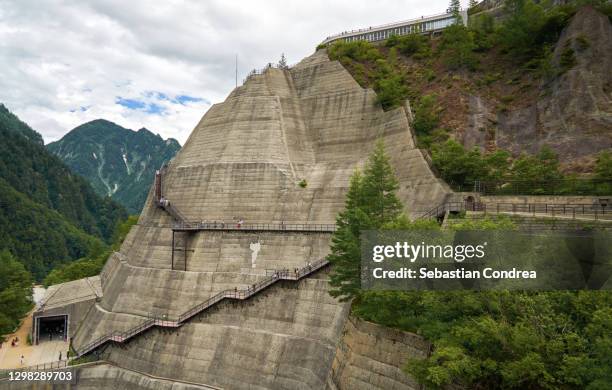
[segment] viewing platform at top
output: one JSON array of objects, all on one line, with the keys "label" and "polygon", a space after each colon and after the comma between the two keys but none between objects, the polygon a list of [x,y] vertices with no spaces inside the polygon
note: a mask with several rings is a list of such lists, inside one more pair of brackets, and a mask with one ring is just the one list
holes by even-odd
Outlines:
[{"label": "viewing platform at top", "polygon": [[[346,42],[350,42],[364,40],[370,42],[382,41],[393,35],[398,36],[417,33],[433,33],[442,31],[445,28],[455,23],[455,17],[450,13],[443,13],[397,22],[376,26],[343,32],[338,34],[327,37],[321,44],[325,45],[337,41],[342,40]],[[460,13],[463,24],[467,26],[468,19],[467,10],[461,10]]]}]

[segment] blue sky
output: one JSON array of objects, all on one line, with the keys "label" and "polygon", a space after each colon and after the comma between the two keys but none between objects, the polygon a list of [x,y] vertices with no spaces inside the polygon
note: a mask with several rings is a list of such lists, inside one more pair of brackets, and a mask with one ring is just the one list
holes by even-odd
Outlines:
[{"label": "blue sky", "polygon": [[312,53],[317,44],[327,36],[343,31],[401,20],[445,11],[448,1],[334,0],[263,0],[241,1],[211,0],[204,1],[170,0],[154,2],[143,0],[101,0],[0,0],[0,68],[4,71],[0,81],[0,101],[43,135],[46,142],[57,140],[72,128],[90,120],[103,118],[133,129],[144,127],[183,143],[194,127],[212,104],[223,101],[235,86],[235,59],[238,54],[238,79],[239,85],[250,70],[278,60],[284,52],[290,65]]}]

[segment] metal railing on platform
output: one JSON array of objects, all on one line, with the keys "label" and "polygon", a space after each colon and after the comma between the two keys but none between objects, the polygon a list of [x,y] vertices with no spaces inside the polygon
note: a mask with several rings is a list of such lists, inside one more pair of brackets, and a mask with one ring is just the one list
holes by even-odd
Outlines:
[{"label": "metal railing on platform", "polygon": [[205,230],[232,230],[241,231],[277,231],[300,232],[319,232],[332,233],[336,231],[336,224],[286,224],[282,223],[278,224],[262,223],[248,223],[226,222],[177,222],[172,225],[172,229],[176,231]]},{"label": "metal railing on platform", "polygon": [[530,214],[534,216],[540,215],[553,216],[551,217],[560,216],[575,218],[581,217],[598,220],[601,219],[612,219],[612,210],[605,205],[595,204],[565,204],[543,203],[522,203],[500,202],[491,203],[477,202],[446,202],[422,213],[417,219],[434,218],[443,217],[447,210],[452,212],[469,211],[473,211],[487,213],[503,213]]},{"label": "metal railing on platform", "polygon": [[572,195],[583,196],[608,196],[612,195],[612,180],[608,179],[580,178],[570,179],[547,180],[543,181],[527,180],[475,181],[473,184],[457,185],[450,183],[451,187],[458,191],[471,191],[480,193],[484,195],[551,195],[568,196]]},{"label": "metal railing on platform", "polygon": [[121,343],[141,333],[154,326],[167,327],[178,327],[194,316],[224,299],[237,299],[241,300],[246,299],[280,280],[298,280],[307,275],[329,264],[325,258],[309,264],[301,268],[276,270],[266,270],[267,278],[244,289],[235,288],[222,291],[186,311],[175,320],[165,318],[148,318],[134,327],[122,332],[114,332],[102,336],[85,345],[76,352],[77,358],[89,353],[100,346],[110,341]]}]

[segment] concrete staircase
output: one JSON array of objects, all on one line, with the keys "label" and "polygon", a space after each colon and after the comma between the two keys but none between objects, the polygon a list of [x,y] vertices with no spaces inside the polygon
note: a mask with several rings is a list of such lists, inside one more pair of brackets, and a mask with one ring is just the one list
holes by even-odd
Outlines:
[{"label": "concrete staircase", "polygon": [[93,351],[99,347],[109,342],[123,343],[132,338],[154,327],[178,328],[195,316],[225,299],[241,300],[245,300],[274,284],[280,280],[291,280],[296,281],[315,272],[329,264],[326,259],[322,259],[314,263],[311,263],[301,268],[293,270],[279,270],[267,271],[271,275],[263,280],[250,286],[246,289],[241,289],[235,288],[222,291],[186,311],[175,319],[157,318],[148,318],[136,326],[123,332],[114,332],[103,336],[95,340],[76,351],[76,358],[79,358]]}]

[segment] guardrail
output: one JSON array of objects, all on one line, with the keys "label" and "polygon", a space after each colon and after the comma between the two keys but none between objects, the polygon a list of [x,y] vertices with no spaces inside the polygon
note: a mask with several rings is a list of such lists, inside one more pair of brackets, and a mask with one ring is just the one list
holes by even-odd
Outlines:
[{"label": "guardrail", "polygon": [[612,196],[612,180],[608,179],[593,179],[589,178],[583,179],[575,178],[577,179],[566,179],[539,181],[527,180],[476,181],[472,184],[468,184],[461,186],[457,186],[450,182],[451,187],[459,191],[471,191],[478,192],[484,195],[579,195],[602,196]]},{"label": "guardrail", "polygon": [[244,289],[235,288],[222,291],[199,304],[191,308],[182,314],[175,320],[163,318],[148,318],[143,321],[134,327],[122,332],[114,332],[102,336],[83,346],[80,350],[76,351],[76,357],[78,358],[92,351],[102,345],[111,341],[121,343],[149,329],[154,326],[178,328],[191,318],[210,307],[225,299],[235,299],[242,300],[247,299],[255,294],[280,280],[297,280],[322,268],[330,263],[325,259],[321,259],[313,263],[309,263],[304,267],[292,270],[286,269],[273,271],[269,270],[266,271],[267,275],[271,274],[269,277]]},{"label": "guardrail", "polygon": [[327,232],[332,233],[336,231],[336,224],[286,224],[282,223],[278,224],[260,223],[248,223],[226,222],[177,222],[172,225],[172,229],[176,231],[217,230],[255,231],[282,231],[305,232]]},{"label": "guardrail", "polygon": [[404,26],[413,24],[423,22],[451,17],[453,15],[446,12],[440,13],[422,16],[417,18],[410,19],[397,22],[393,22],[366,28],[355,29],[348,31],[346,31],[329,36],[324,39],[323,43],[326,43],[332,40],[359,33],[365,33],[379,30],[384,29]]},{"label": "guardrail", "polygon": [[68,359],[64,360],[61,360],[44,363],[39,364],[35,365],[25,366],[9,369],[0,369],[0,378],[4,378],[7,377],[9,372],[24,371],[37,371],[57,369],[65,368],[69,367],[69,360]]},{"label": "guardrail", "polygon": [[563,204],[541,203],[518,203],[502,202],[494,203],[472,202],[446,202],[422,213],[417,219],[434,218],[443,217],[447,210],[452,212],[469,211],[477,211],[487,213],[513,213],[549,215],[553,217],[558,216],[584,217],[597,220],[602,219],[612,219],[612,209],[606,209],[607,206],[595,204]]}]

